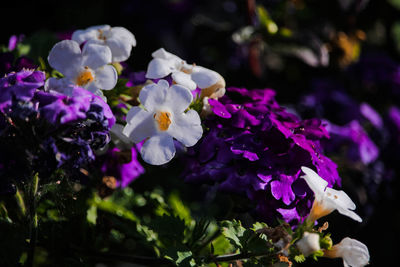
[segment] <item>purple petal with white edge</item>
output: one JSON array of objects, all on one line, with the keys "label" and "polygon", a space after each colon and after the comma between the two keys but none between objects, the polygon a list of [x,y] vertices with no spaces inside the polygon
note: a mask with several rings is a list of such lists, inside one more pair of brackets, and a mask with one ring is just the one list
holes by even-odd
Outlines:
[{"label": "purple petal with white edge", "polygon": [[60,72],[65,76],[70,78],[75,77],[77,73],[81,70],[82,56],[80,47],[78,43],[74,41],[70,40],[64,40],[54,45],[49,54],[48,59],[50,66]]},{"label": "purple petal with white edge", "polygon": [[143,159],[146,162],[153,165],[161,165],[166,163],[170,161],[174,156],[176,151],[174,145],[172,137],[166,134],[159,134],[153,136],[144,142],[140,152]]},{"label": "purple petal with white edge", "polygon": [[215,84],[219,81],[221,80],[221,76],[216,72],[206,68],[198,66],[193,67],[193,72],[191,75],[192,80],[196,83],[198,87],[202,89],[207,88]]},{"label": "purple petal with white edge", "polygon": [[112,55],[111,51],[109,47],[88,41],[83,48],[82,55],[83,59],[82,60],[82,64],[83,66],[87,66],[92,69],[94,70],[112,62]]},{"label": "purple petal with white edge", "polygon": [[130,138],[133,142],[138,143],[147,138],[153,135],[157,132],[152,117],[152,113],[148,112],[137,106],[135,106],[129,110],[126,120],[128,122],[124,128],[122,133]]},{"label": "purple petal with white edge", "polygon": [[172,78],[176,83],[184,86],[192,91],[196,89],[196,83],[191,79],[191,75],[188,74],[180,71],[177,71],[172,73]]},{"label": "purple petal with white edge", "polygon": [[189,110],[188,112],[181,114],[174,114],[173,121],[168,130],[168,134],[169,134],[180,142],[187,147],[190,147],[196,144],[201,137],[202,137],[203,131],[200,118],[198,114],[195,110]]},{"label": "purple petal with white edge", "polygon": [[169,107],[177,113],[182,113],[188,108],[191,103],[193,99],[193,97],[190,91],[185,87],[178,85],[173,85],[167,90],[167,94],[165,100],[164,105]]},{"label": "purple petal with white edge", "polygon": [[110,90],[114,88],[116,84],[118,79],[118,75],[116,70],[113,66],[109,65],[106,65],[102,67],[95,70],[95,75],[94,84],[99,88],[105,90]]},{"label": "purple petal with white edge", "polygon": [[166,60],[158,58],[153,58],[150,62],[148,66],[146,74],[146,78],[153,79],[157,79],[166,77],[167,75],[171,74],[174,69],[172,65]]},{"label": "purple petal with white edge", "polygon": [[162,105],[163,105],[166,99],[168,90],[169,88],[169,83],[165,80],[159,80],[157,84],[151,84],[144,86],[140,92],[139,97],[139,99],[142,105],[149,111],[154,111]]}]

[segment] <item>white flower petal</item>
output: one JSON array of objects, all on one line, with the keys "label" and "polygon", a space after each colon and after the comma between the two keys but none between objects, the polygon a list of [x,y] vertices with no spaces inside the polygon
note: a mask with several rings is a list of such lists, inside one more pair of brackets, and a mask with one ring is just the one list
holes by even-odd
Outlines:
[{"label": "white flower petal", "polygon": [[324,195],[325,188],[327,187],[328,183],[328,182],[323,179],[315,172],[311,169],[303,166],[301,169],[305,174],[304,176],[301,176],[301,178],[304,178],[310,188],[314,193],[316,198],[321,196]]},{"label": "white flower petal", "polygon": [[357,240],[346,237],[338,244],[333,247],[333,248],[337,247],[337,256],[342,257],[345,266],[364,266],[368,264],[369,262],[370,257],[368,249],[366,245]]},{"label": "white flower petal", "polygon": [[191,79],[191,75],[180,71],[178,71],[172,73],[172,79],[178,84],[182,85],[191,90],[195,90],[196,88],[197,87],[195,82]]},{"label": "white flower petal", "polygon": [[159,49],[153,52],[152,55],[153,58],[158,58],[168,60],[175,60],[182,61],[182,59],[175,55],[166,51],[164,48],[159,48]]},{"label": "white flower petal", "polygon": [[59,92],[68,96],[72,96],[72,95],[74,88],[74,84],[70,83],[70,81],[69,80],[64,78],[58,79],[51,77],[50,78],[46,80],[45,85],[44,87],[46,91],[55,91]]},{"label": "white flower petal", "polygon": [[148,66],[146,74],[146,78],[152,79],[156,79],[163,78],[171,74],[174,69],[170,62],[164,59],[156,58],[151,60]]},{"label": "white flower petal", "polygon": [[123,133],[124,126],[121,124],[115,123],[110,130],[111,138],[116,147],[117,147],[120,149],[130,149],[132,146],[132,141],[125,135]]},{"label": "white flower petal", "polygon": [[91,40],[98,39],[99,34],[99,30],[103,31],[107,31],[111,28],[110,27],[109,25],[100,25],[96,26],[93,26],[88,28],[84,30],[78,30],[73,33],[71,39],[81,44],[86,41]]},{"label": "white flower petal", "polygon": [[135,37],[130,31],[123,27],[113,27],[111,30],[112,35],[113,37],[117,36],[121,37],[125,40],[126,40],[129,45],[132,46],[136,46],[136,41]]},{"label": "white flower petal", "polygon": [[62,73],[65,77],[75,77],[81,67],[82,58],[80,46],[77,42],[70,40],[64,40],[54,45],[50,52],[48,57],[48,61],[51,67]]},{"label": "white flower petal", "polygon": [[189,106],[193,100],[193,96],[191,92],[185,87],[178,85],[173,85],[167,90],[167,94],[166,96],[164,105],[168,106],[177,113],[183,113]]},{"label": "white flower petal", "polygon": [[159,134],[154,136],[153,136],[144,142],[140,152],[143,159],[146,162],[153,165],[161,165],[166,163],[170,161],[174,156],[176,151],[174,145],[172,137],[166,134]]},{"label": "white flower petal", "polygon": [[109,90],[114,88],[116,84],[118,79],[118,75],[116,70],[113,66],[109,65],[102,66],[104,67],[99,68],[94,71],[94,81],[93,83],[99,88],[105,90]]},{"label": "white flower petal", "polygon": [[353,210],[357,207],[356,206],[355,204],[345,192],[341,190],[337,190],[330,188],[326,188],[326,194],[329,194],[330,198],[332,198],[338,205],[347,209]]},{"label": "white flower petal", "polygon": [[203,131],[200,118],[198,114],[195,110],[190,110],[187,112],[182,114],[178,113],[174,114],[173,121],[168,130],[168,133],[184,145],[188,147],[195,145],[202,136]]},{"label": "white flower petal", "polygon": [[82,58],[82,64],[83,66],[87,66],[92,69],[96,69],[101,67],[112,62],[112,54],[110,48],[104,45],[97,44],[92,42],[93,41],[89,41],[84,45],[82,53],[83,60]]},{"label": "white flower petal", "polygon": [[222,80],[223,80],[222,76],[216,72],[206,68],[200,66],[196,66],[193,68],[193,72],[191,75],[191,79],[196,83],[198,87],[202,89],[210,87],[215,84]]},{"label": "white flower petal", "polygon": [[124,61],[128,59],[131,53],[132,47],[131,43],[120,36],[119,38],[115,38],[109,39],[106,41],[106,45],[111,49],[112,55],[112,62],[120,62]]},{"label": "white flower petal", "polygon": [[139,99],[142,105],[149,111],[153,111],[162,106],[165,101],[167,93],[169,86],[168,82],[165,80],[160,80],[156,85],[155,83],[144,86],[140,92],[139,97]]},{"label": "white flower petal", "polygon": [[153,136],[156,132],[155,126],[153,122],[152,115],[151,113],[146,111],[139,107],[135,106],[129,110],[128,114],[126,119],[127,123],[122,132],[125,135],[130,138],[133,142],[138,143],[147,138]]}]

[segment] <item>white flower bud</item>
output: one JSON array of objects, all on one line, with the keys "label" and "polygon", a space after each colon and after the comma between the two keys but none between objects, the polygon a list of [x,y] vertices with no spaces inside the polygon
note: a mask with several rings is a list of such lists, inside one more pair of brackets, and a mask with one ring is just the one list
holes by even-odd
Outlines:
[{"label": "white flower bud", "polygon": [[320,250],[319,237],[320,236],[316,233],[314,233],[304,232],[303,237],[296,243],[297,247],[304,256],[306,257],[310,255],[314,252]]}]

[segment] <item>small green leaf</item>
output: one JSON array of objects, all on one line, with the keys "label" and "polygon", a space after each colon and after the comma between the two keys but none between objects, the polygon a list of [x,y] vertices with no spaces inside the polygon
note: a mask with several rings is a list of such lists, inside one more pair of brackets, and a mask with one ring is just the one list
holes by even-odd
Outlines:
[{"label": "small green leaf", "polygon": [[301,263],[305,261],[306,259],[304,255],[302,254],[298,255],[297,254],[294,258],[294,259],[297,263]]},{"label": "small green leaf", "polygon": [[97,207],[94,205],[92,205],[87,211],[87,215],[86,217],[88,222],[93,225],[96,225],[97,215]]}]

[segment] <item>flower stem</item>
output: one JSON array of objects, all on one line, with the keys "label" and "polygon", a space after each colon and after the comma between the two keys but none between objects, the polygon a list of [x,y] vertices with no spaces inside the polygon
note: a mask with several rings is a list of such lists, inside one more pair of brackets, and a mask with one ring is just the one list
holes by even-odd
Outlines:
[{"label": "flower stem", "polygon": [[39,182],[39,178],[37,172],[33,177],[31,185],[29,189],[29,207],[30,229],[30,237],[29,248],[27,257],[26,266],[31,267],[33,267],[35,250],[37,238],[38,218],[36,210],[36,197],[38,189]]}]

